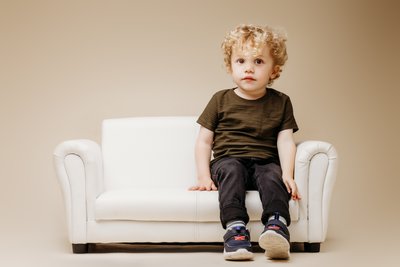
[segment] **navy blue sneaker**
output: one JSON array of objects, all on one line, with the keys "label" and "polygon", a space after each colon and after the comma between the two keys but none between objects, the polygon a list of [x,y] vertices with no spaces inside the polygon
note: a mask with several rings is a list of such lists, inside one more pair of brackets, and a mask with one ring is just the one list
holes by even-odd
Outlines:
[{"label": "navy blue sneaker", "polygon": [[250,237],[249,231],[245,227],[241,226],[239,227],[234,227],[228,231],[224,236],[224,256],[225,260],[253,260],[253,254],[251,246]]},{"label": "navy blue sneaker", "polygon": [[290,256],[290,235],[288,230],[285,224],[280,221],[280,220],[276,218],[269,221],[266,225],[264,230],[259,238],[259,246],[265,250],[265,254],[267,258],[274,259],[288,259]]}]

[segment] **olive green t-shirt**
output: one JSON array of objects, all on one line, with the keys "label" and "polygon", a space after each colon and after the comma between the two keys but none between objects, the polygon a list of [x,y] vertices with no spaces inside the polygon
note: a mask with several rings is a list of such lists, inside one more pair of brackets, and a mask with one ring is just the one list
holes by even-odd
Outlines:
[{"label": "olive green t-shirt", "polygon": [[272,88],[267,88],[266,94],[261,98],[254,100],[247,100],[240,97],[234,92],[235,88],[222,90],[214,94],[203,112],[197,121],[202,126],[214,132],[213,149],[214,161],[226,156],[235,157],[248,157],[266,159],[279,160],[277,145],[277,136],[280,131],[288,129],[293,129],[293,133],[297,131],[298,127],[294,117],[292,105],[288,96]]}]

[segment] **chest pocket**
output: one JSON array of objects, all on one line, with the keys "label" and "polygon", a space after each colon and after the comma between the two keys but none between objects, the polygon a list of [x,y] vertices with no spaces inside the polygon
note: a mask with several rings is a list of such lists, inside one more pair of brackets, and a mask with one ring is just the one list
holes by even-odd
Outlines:
[{"label": "chest pocket", "polygon": [[263,118],[261,121],[259,136],[260,138],[265,139],[269,139],[273,138],[273,139],[277,138],[278,133],[281,125],[281,119],[279,115],[275,114],[271,114],[271,116]]}]

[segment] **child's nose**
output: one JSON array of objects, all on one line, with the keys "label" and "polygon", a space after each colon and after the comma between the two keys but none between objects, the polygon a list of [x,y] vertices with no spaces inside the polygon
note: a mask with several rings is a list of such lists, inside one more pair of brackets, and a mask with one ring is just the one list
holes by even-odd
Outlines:
[{"label": "child's nose", "polygon": [[245,69],[246,74],[247,73],[251,73],[254,72],[254,68],[253,64],[250,63],[246,64]]}]

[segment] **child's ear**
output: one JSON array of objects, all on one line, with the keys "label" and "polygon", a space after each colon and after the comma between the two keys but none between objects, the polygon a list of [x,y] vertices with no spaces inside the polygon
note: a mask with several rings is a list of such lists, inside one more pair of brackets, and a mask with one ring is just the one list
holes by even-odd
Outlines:
[{"label": "child's ear", "polygon": [[271,74],[271,78],[274,78],[278,76],[281,70],[280,71],[280,67],[279,65],[275,65],[273,68],[273,70]]}]

